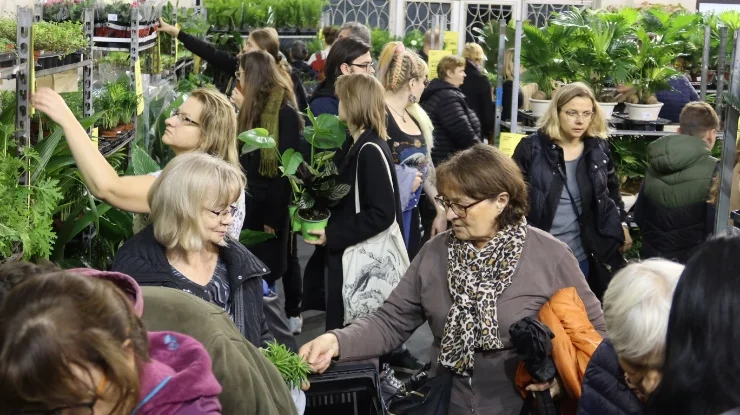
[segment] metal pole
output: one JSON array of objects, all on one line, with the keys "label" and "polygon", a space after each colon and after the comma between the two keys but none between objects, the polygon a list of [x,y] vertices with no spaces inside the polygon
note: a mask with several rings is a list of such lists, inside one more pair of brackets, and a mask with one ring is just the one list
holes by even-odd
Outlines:
[{"label": "metal pole", "polygon": [[520,58],[522,34],[523,32],[521,20],[517,20],[516,23],[515,42],[514,61],[514,76],[512,90],[511,117],[511,127],[510,129],[511,133],[516,133],[517,129],[519,98],[518,100],[520,77]]},{"label": "metal pole", "polygon": [[[92,116],[94,113],[92,93],[93,73],[93,65],[92,61],[93,57],[93,39],[94,9],[85,9],[83,12],[83,30],[86,42],[86,46],[84,54],[83,60],[90,60],[90,64],[83,66],[83,115],[86,117]],[[89,135],[92,131],[92,127],[87,130]]]},{"label": "metal pole", "polygon": [[438,46],[438,36],[436,36],[439,32],[441,25],[441,15],[433,15],[432,20],[432,25],[430,29],[431,31],[431,42],[430,46],[431,50],[438,50],[442,48]]},{"label": "metal pole", "polygon": [[[728,224],[730,205],[730,196],[732,188],[732,180],[734,164],[734,157],[736,146],[736,140],[738,128],[738,119],[740,116],[740,112],[732,106],[730,104],[727,108],[722,144],[721,167],[719,181],[720,184],[718,205],[716,210],[715,225],[714,232],[718,234],[724,231],[728,228]],[[734,49],[731,64],[731,76],[728,93],[736,97],[740,97],[740,30],[737,30],[734,35]]]},{"label": "metal pole", "polygon": [[[16,77],[16,97],[17,101],[16,110],[16,136],[17,140],[18,154],[21,154],[24,148],[30,146],[30,112],[31,72],[33,68],[34,62],[32,43],[32,38],[33,10],[30,8],[25,8],[19,7],[17,14],[17,35],[16,48],[18,52],[18,59],[19,67]],[[21,175],[19,182],[21,185],[30,186],[30,181],[29,172],[26,168]]]},{"label": "metal pole", "polygon": [[701,101],[706,101],[708,74],[709,58],[711,35],[711,29],[708,25],[705,27],[704,40],[704,45],[702,63],[701,91],[701,96],[700,94]]},{"label": "metal pole", "polygon": [[720,37],[719,52],[718,63],[716,72],[717,82],[717,87],[715,109],[716,112],[720,118],[724,115],[722,112],[722,98],[725,80],[724,77],[726,62],[725,62],[727,42],[728,40],[728,27],[723,25],[719,27]]},{"label": "metal pole", "polygon": [[499,39],[498,50],[497,73],[496,99],[494,133],[494,145],[498,146],[499,142],[498,141],[501,130],[503,94],[504,70],[504,62],[506,35],[506,20],[499,20]]},{"label": "metal pole", "polygon": [[[136,92],[136,63],[139,59],[139,28],[141,16],[138,7],[134,6],[131,6],[131,23],[130,54],[130,71],[131,86]],[[138,134],[138,102],[137,107],[133,118],[134,130],[134,134]],[[133,145],[129,145],[128,158],[128,162],[130,163],[133,150]],[[144,136],[145,144],[145,148],[149,148],[148,138],[148,134]]]}]

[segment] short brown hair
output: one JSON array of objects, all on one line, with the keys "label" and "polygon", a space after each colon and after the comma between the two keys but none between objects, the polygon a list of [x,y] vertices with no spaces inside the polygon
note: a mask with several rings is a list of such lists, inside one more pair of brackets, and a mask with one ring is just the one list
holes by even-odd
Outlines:
[{"label": "short brown hair", "polygon": [[327,46],[331,46],[337,39],[339,32],[338,28],[337,28],[333,26],[327,26],[322,29],[322,32],[324,40]]},{"label": "short brown hair", "polygon": [[359,73],[340,76],[336,82],[335,93],[346,113],[348,128],[369,129],[374,131],[384,140],[388,139],[386,123],[385,102],[384,90],[382,85],[373,75]]},{"label": "short brown hair", "polygon": [[446,81],[447,79],[447,71],[453,71],[457,68],[463,67],[464,68],[466,64],[466,60],[460,56],[454,55],[447,55],[442,58],[439,63],[437,67],[437,74],[441,80]]},{"label": "short brown hair", "polygon": [[[130,413],[138,401],[140,384],[137,370],[131,370],[123,345],[130,340],[138,367],[149,360],[147,332],[140,318],[136,316],[131,300],[110,281],[64,272],[57,272],[33,277],[14,288],[0,309],[0,371],[0,400],[3,404],[3,410],[13,413],[34,408],[49,408],[73,405],[88,402],[97,396],[115,403],[114,413]],[[101,392],[73,372],[74,367],[88,372],[91,366],[104,373],[106,381]]]},{"label": "short brown hair", "polygon": [[471,148],[457,153],[437,168],[437,186],[441,194],[448,194],[452,192],[460,193],[476,200],[486,199],[504,192],[509,194],[509,202],[498,218],[499,229],[518,222],[528,213],[528,194],[526,185],[520,169],[512,159],[496,148],[485,144],[477,144]]},{"label": "short brown hair", "polygon": [[2,306],[3,301],[8,292],[13,289],[17,285],[34,276],[41,275],[52,272],[56,272],[60,270],[56,265],[51,262],[44,262],[39,264],[23,261],[11,262],[0,264],[0,306]]},{"label": "short brown hair", "polygon": [[713,108],[705,102],[694,101],[686,104],[681,112],[679,119],[681,134],[702,138],[710,131],[719,128],[719,118]]}]

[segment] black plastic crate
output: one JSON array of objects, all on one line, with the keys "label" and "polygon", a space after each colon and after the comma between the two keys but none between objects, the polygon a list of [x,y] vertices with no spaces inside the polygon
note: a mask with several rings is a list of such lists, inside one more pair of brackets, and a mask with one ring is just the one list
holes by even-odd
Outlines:
[{"label": "black plastic crate", "polygon": [[379,375],[374,364],[344,363],[346,364],[334,364],[325,374],[308,376],[312,387],[306,393],[306,406],[305,415],[385,415],[386,413],[380,393],[379,384]]}]

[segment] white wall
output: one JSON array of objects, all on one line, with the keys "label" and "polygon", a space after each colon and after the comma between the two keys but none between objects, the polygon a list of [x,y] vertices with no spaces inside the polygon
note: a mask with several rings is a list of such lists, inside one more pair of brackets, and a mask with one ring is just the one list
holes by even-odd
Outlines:
[{"label": "white wall", "polygon": [[672,5],[678,4],[689,10],[696,10],[696,0],[652,0],[648,1],[640,0],[596,0],[596,6],[605,8],[612,6],[616,7],[629,6],[639,6],[645,3],[653,4]]}]

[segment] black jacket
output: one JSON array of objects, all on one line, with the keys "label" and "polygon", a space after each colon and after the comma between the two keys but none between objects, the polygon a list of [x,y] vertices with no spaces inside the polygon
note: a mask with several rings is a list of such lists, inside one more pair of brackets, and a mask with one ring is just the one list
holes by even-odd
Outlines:
[{"label": "black jacket", "polygon": [[[177,38],[185,48],[206,61],[216,69],[224,72],[231,76],[239,69],[239,61],[236,56],[224,51],[218,50],[214,45],[190,35],[181,30],[180,31]],[[304,112],[308,105],[305,89],[299,76],[295,71],[291,71],[290,76],[293,83],[294,93],[299,110]]]},{"label": "black jacket", "polygon": [[[352,140],[347,140],[343,149],[335,156],[340,172],[337,182],[350,185],[351,190],[331,211],[331,215],[326,231],[328,253],[340,256],[346,248],[366,240],[389,228],[395,219],[402,229],[402,215],[399,188],[391,153],[386,142],[371,130],[367,130],[352,146]],[[360,193],[359,197],[361,213],[357,214],[355,210],[356,174]],[[383,151],[383,155],[373,146],[367,146],[361,151],[362,146],[369,142],[376,143]],[[388,173],[383,156],[390,169],[392,182],[388,180]]]},{"label": "black jacket", "polygon": [[582,382],[582,392],[578,408],[577,415],[641,415],[643,411],[643,404],[626,384],[624,372],[619,364],[617,353],[609,340],[604,339],[592,356]]},{"label": "black jacket", "polygon": [[[263,286],[261,277],[270,271],[240,243],[231,240],[227,247],[219,247],[219,254],[226,264],[231,292],[230,298],[235,315],[235,324],[244,337],[256,347],[262,347],[274,338],[268,328],[263,310]],[[173,275],[163,246],[154,238],[153,226],[149,225],[124,244],[115,255],[112,271],[120,272],[132,276],[140,286],[157,286],[181,289]]]},{"label": "black jacket", "polygon": [[466,101],[469,107],[474,111],[480,122],[482,138],[488,138],[493,132],[495,120],[495,109],[492,97],[492,87],[490,82],[486,76],[469,60],[467,60],[465,69],[466,77],[460,89],[465,96]]},{"label": "black jacket", "polygon": [[[502,87],[503,91],[502,96],[502,120],[507,121],[511,120],[511,112],[513,97],[513,81],[508,80],[503,83]],[[523,95],[520,88],[518,94],[518,109],[522,108],[523,104]]]},{"label": "black jacket", "polygon": [[[593,253],[602,260],[608,261],[624,242],[624,232],[621,224],[625,219],[624,204],[621,197],[619,183],[607,141],[595,138],[584,138],[584,152],[577,167],[577,180],[582,202],[581,213],[582,231],[581,235],[586,252]],[[519,166],[528,185],[529,199],[529,211],[527,218],[530,225],[549,232],[551,228],[564,184],[559,168],[565,171],[563,149],[541,131],[522,139],[515,150],[513,158]]]},{"label": "black jacket", "polygon": [[471,147],[476,144],[481,142],[481,126],[478,118],[473,110],[468,107],[464,94],[456,87],[451,84],[440,79],[433,79],[420,98],[420,104],[430,117],[434,128],[434,146],[431,152],[431,156],[434,164],[438,165],[457,152]]}]

